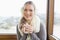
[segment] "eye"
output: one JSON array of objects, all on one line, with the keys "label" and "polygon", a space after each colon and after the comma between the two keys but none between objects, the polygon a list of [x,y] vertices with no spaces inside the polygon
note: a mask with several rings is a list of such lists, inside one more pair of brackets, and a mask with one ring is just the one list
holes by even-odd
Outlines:
[{"label": "eye", "polygon": [[34,11],[30,9],[30,12]]},{"label": "eye", "polygon": [[24,9],[24,11],[27,11],[27,9]]}]

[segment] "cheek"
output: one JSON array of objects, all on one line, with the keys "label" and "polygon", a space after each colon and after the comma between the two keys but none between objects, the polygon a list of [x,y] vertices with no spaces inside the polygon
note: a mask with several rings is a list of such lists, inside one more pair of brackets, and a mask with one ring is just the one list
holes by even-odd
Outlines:
[{"label": "cheek", "polygon": [[30,15],[31,16],[35,15],[34,14],[33,11]]},{"label": "cheek", "polygon": [[26,18],[26,14],[24,14],[23,17]]},{"label": "cheek", "polygon": [[25,17],[27,15],[25,11],[23,14]]},{"label": "cheek", "polygon": [[31,12],[30,16],[32,17],[33,15]]}]

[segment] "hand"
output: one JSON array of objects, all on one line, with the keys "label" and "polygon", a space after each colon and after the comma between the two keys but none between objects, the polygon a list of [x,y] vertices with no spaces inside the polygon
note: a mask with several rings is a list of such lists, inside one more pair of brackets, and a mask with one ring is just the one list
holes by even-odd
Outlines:
[{"label": "hand", "polygon": [[25,27],[25,31],[29,34],[29,33],[33,33],[33,27],[27,23],[26,23]]},{"label": "hand", "polygon": [[27,23],[25,24],[24,24],[22,28],[22,32],[26,34],[33,33],[33,27]]},{"label": "hand", "polygon": [[25,24],[24,24],[21,29],[22,32],[25,33]]},{"label": "hand", "polygon": [[23,26],[22,24],[22,29],[21,29],[23,33],[28,34],[28,31],[26,29],[27,25],[25,23]]}]

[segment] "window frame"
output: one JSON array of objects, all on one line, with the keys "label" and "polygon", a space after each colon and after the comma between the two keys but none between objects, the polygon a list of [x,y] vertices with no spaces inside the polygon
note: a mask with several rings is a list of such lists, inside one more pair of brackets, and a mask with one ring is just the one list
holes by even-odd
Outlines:
[{"label": "window frame", "polygon": [[46,19],[47,25],[46,23],[47,27],[47,39],[50,40],[56,40],[55,36],[54,38],[53,35],[53,29],[54,25],[53,27],[54,23],[54,0],[48,0],[47,9],[48,7],[47,12],[47,21]]}]

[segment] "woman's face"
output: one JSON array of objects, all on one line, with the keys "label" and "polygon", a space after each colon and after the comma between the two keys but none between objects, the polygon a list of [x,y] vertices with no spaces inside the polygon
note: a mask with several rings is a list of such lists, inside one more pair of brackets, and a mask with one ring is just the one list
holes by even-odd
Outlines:
[{"label": "woman's face", "polygon": [[34,6],[30,4],[26,4],[24,7],[23,13],[23,17],[27,20],[32,20],[34,13]]}]

